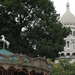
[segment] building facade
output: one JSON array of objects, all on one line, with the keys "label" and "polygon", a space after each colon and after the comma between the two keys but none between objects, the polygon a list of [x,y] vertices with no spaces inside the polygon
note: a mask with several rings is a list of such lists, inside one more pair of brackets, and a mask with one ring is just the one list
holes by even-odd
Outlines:
[{"label": "building facade", "polygon": [[64,51],[60,52],[59,51],[60,57],[58,58],[73,58],[75,55],[75,19],[74,15],[70,12],[70,7],[69,2],[67,2],[66,7],[66,12],[64,14],[61,18],[61,24],[62,22],[63,26],[72,28],[71,29],[71,31],[70,35],[63,39],[66,41],[66,44],[64,48]]}]

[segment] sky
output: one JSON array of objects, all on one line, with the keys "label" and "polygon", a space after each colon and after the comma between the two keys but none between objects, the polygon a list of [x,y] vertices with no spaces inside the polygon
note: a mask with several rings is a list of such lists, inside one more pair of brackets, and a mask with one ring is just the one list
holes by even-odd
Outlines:
[{"label": "sky", "polygon": [[67,1],[69,2],[70,7],[70,11],[75,17],[75,0],[54,0],[50,0],[53,1],[55,9],[56,10],[59,15],[60,13],[60,19],[62,16],[66,11],[66,5]]}]

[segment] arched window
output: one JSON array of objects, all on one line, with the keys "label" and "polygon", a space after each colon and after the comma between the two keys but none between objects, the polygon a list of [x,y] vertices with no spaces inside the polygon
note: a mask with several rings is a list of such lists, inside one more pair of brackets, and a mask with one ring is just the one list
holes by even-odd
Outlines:
[{"label": "arched window", "polygon": [[64,53],[61,53],[61,56],[65,56]]},{"label": "arched window", "polygon": [[69,47],[69,41],[67,41],[67,47]]},{"label": "arched window", "polygon": [[73,53],[72,56],[75,56],[75,53]]},{"label": "arched window", "polygon": [[70,56],[70,53],[67,53],[67,56]]},{"label": "arched window", "polygon": [[0,66],[0,75],[5,75],[6,70],[5,70],[3,66]]},{"label": "arched window", "polygon": [[66,25],[66,24],[67,23],[63,24]]}]

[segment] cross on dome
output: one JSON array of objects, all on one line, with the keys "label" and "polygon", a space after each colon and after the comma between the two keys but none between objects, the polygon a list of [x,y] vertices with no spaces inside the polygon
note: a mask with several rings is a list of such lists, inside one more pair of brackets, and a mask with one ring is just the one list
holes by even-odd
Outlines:
[{"label": "cross on dome", "polygon": [[66,8],[68,11],[70,6],[68,1],[69,0],[67,0]]}]

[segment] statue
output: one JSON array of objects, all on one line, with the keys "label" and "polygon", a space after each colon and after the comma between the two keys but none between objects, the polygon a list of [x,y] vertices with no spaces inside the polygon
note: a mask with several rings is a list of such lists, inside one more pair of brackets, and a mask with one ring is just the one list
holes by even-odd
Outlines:
[{"label": "statue", "polygon": [[9,42],[6,40],[5,39],[4,35],[1,35],[2,39],[0,39],[0,41],[3,41],[3,50],[5,47],[5,43],[7,46],[7,48],[9,48],[10,42]]}]

